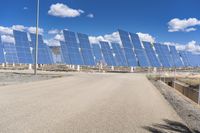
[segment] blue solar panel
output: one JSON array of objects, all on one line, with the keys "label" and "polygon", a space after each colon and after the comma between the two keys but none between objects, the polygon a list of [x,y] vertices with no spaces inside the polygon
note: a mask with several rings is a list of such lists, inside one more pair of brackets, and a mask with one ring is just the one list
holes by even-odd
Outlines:
[{"label": "blue solar panel", "polygon": [[17,56],[18,56],[19,63],[24,64],[32,64],[33,62],[32,56],[30,48],[30,44],[28,40],[27,33],[25,32],[18,31],[14,30],[13,33],[14,33],[15,43],[16,48],[17,52]]},{"label": "blue solar panel", "polygon": [[18,56],[17,55],[17,51],[15,45],[16,44],[8,43],[3,43],[4,47],[5,57],[5,62],[8,64],[15,64],[19,63]]},{"label": "blue solar panel", "polygon": [[116,61],[116,65],[119,66],[128,66],[126,60],[124,53],[122,49],[118,43],[111,43],[112,48],[115,56],[114,56]]},{"label": "blue solar panel", "polygon": [[169,46],[171,55],[172,55],[172,58],[175,65],[175,67],[182,67],[183,65],[182,61],[181,60],[180,56],[177,51],[175,47],[176,46]]},{"label": "blue solar panel", "polygon": [[163,53],[167,58],[169,62],[170,67],[175,67],[174,60],[173,61],[172,56],[167,45],[161,45],[161,50],[162,48]]},{"label": "blue solar panel", "polygon": [[121,30],[118,30],[120,37],[123,47],[123,49],[125,53],[126,60],[128,64],[128,66],[134,67],[139,65],[138,64],[136,60],[135,54],[133,50],[133,46],[129,37],[129,33],[125,31]]},{"label": "blue solar panel", "polygon": [[169,52],[168,50],[167,52],[167,46],[166,45],[162,45],[158,43],[155,43],[154,45],[156,52],[158,55],[160,61],[162,65],[162,66],[167,68],[171,67],[170,62],[168,56],[170,55]]},{"label": "blue solar panel", "polygon": [[130,35],[134,48],[135,53],[137,58],[139,62],[139,65],[142,67],[149,67],[150,66],[149,61],[146,54],[145,50],[143,48],[138,35],[136,34],[130,33]]},{"label": "blue solar panel", "polygon": [[149,42],[143,42],[144,47],[149,60],[151,66],[154,67],[161,67],[161,65],[159,61],[153,48],[153,45]]},{"label": "blue solar panel", "polygon": [[[51,54],[48,46],[44,43],[42,35],[38,35],[38,64],[51,64],[53,63],[52,59],[52,55]],[[32,49],[33,62],[35,59],[35,55],[34,57],[35,51],[35,46],[36,38],[36,34],[30,34],[31,39],[31,43],[33,50]]]},{"label": "blue solar panel", "polygon": [[3,45],[1,39],[1,35],[0,37],[0,63],[5,63],[4,51],[3,50]]},{"label": "blue solar panel", "polygon": [[84,65],[82,57],[80,51],[80,47],[78,43],[77,42],[76,36],[75,33],[70,31],[64,30],[63,32],[65,40],[65,43],[67,48],[70,61],[70,64],[73,65]]},{"label": "blue solar panel", "polygon": [[114,58],[113,53],[110,47],[108,42],[102,41],[100,41],[100,43],[103,55],[104,58],[106,63],[107,63],[108,66],[116,66],[116,63]]},{"label": "blue solar panel", "polygon": [[95,60],[96,65],[99,64],[104,61],[102,54],[101,49],[99,45],[100,44],[92,44],[92,49],[94,54]]},{"label": "blue solar panel", "polygon": [[63,58],[63,62],[66,64],[71,64],[69,55],[68,48],[65,42],[60,42],[61,46],[61,54]]},{"label": "blue solar panel", "polygon": [[186,52],[186,55],[188,59],[189,66],[192,67],[198,67],[199,66],[198,61],[199,63],[199,59],[197,55],[190,52]]},{"label": "blue solar panel", "polygon": [[184,66],[186,67],[190,66],[188,57],[187,56],[187,52],[185,51],[179,51],[179,53],[182,59]]},{"label": "blue solar panel", "polygon": [[94,56],[92,52],[91,46],[87,35],[79,33],[76,35],[78,35],[79,43],[80,44],[82,57],[83,57],[84,65],[89,66],[95,66]]}]

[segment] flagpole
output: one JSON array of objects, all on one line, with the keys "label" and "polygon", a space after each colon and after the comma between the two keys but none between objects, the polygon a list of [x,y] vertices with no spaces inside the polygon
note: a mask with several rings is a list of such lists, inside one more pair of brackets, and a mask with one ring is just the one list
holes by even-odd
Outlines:
[{"label": "flagpole", "polygon": [[35,61],[34,65],[35,63],[34,68],[34,75],[37,75],[37,71],[38,57],[38,35],[39,21],[39,16],[40,8],[39,10],[40,6],[40,0],[37,0],[37,7],[36,22],[36,35],[35,50],[35,60],[33,61]]}]

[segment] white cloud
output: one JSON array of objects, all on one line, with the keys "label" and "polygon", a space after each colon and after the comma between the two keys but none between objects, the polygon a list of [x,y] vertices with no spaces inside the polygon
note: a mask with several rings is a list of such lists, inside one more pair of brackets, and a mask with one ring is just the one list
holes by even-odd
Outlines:
[{"label": "white cloud", "polygon": [[189,32],[197,30],[197,29],[193,27],[198,26],[200,25],[200,20],[199,20],[195,18],[184,19],[182,20],[178,18],[175,18],[171,20],[168,22],[168,31],[171,32],[179,32],[177,31]]},{"label": "white cloud", "polygon": [[[36,32],[36,27],[26,27],[26,30],[30,33],[31,33],[35,34]],[[44,31],[42,28],[39,28],[38,31],[39,34],[43,35]]]},{"label": "white cloud", "polygon": [[2,35],[1,38],[2,42],[9,43],[15,43],[15,41],[14,37],[13,37],[9,35]]},{"label": "white cloud", "polygon": [[87,17],[92,18],[94,18],[94,14],[91,13],[87,15]]},{"label": "white cloud", "polygon": [[58,4],[52,4],[49,11],[48,10],[48,14],[53,16],[65,18],[66,17],[77,17],[84,13],[84,11],[80,9],[73,9],[64,4],[60,3],[56,3]]},{"label": "white cloud", "polygon": [[48,40],[44,40],[44,44],[45,43],[49,46],[60,46],[60,41],[54,39],[50,39]]},{"label": "white cloud", "polygon": [[24,31],[25,31],[26,27],[22,25],[13,25],[12,28],[13,30]]},{"label": "white cloud", "polygon": [[60,41],[64,41],[64,37],[63,34],[58,34],[56,35],[55,35],[54,39]]},{"label": "white cloud", "polygon": [[198,45],[196,41],[193,40],[191,41],[186,44],[182,44],[171,42],[164,42],[165,45],[170,45],[175,46],[177,50],[182,50],[189,51],[195,53],[199,53],[200,51],[200,45]]},{"label": "white cloud", "polygon": [[141,41],[145,41],[153,43],[154,41],[155,43],[155,38],[149,34],[148,33],[144,33],[139,32],[135,34],[139,34],[138,35]]},{"label": "white cloud", "polygon": [[61,31],[57,29],[51,29],[53,30],[49,30],[48,33],[49,34],[59,34]]},{"label": "white cloud", "polygon": [[13,30],[9,27],[6,27],[0,26],[0,34],[3,35],[12,35],[13,34]]},{"label": "white cloud", "polygon": [[94,43],[99,43],[99,41],[105,41],[119,43],[120,44],[121,43],[120,39],[119,34],[118,32],[112,32],[114,33],[103,35],[105,36],[89,36],[89,39],[91,43],[96,44]]}]

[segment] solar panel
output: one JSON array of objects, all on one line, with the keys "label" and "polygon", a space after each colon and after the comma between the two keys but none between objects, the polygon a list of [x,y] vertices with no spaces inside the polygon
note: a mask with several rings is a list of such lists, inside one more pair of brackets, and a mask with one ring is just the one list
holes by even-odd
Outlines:
[{"label": "solar panel", "polygon": [[70,31],[64,30],[63,32],[65,40],[65,43],[68,51],[67,53],[69,56],[71,66],[72,65],[84,65],[82,57],[80,51],[80,47],[78,43],[77,42],[76,36],[75,33]]},{"label": "solar panel", "polygon": [[160,61],[162,65],[162,66],[167,68],[171,67],[169,59],[167,56],[169,55],[169,52],[165,49],[167,49],[167,46],[166,45],[162,45],[158,43],[155,43],[154,45],[156,52],[158,55]]},{"label": "solar panel", "polygon": [[16,44],[8,43],[3,43],[5,55],[5,62],[8,64],[15,64],[19,63],[18,56],[17,55],[17,51],[15,45]]},{"label": "solar panel", "polygon": [[63,58],[64,63],[67,64],[71,64],[69,55],[68,48],[66,44],[66,43],[61,41],[60,43],[61,45],[61,54]]},{"label": "solar panel", "polygon": [[135,53],[137,58],[139,62],[139,65],[142,67],[149,67],[150,66],[149,61],[146,54],[145,50],[143,48],[138,35],[136,34],[130,33],[130,35],[134,48]]},{"label": "solar panel", "polygon": [[116,63],[114,58],[113,53],[110,47],[108,42],[102,41],[100,41],[101,48],[103,55],[104,58],[107,65],[110,66],[116,66]]},{"label": "solar panel", "polygon": [[28,40],[27,34],[28,33],[24,32],[13,30],[15,40],[15,44],[17,52],[17,56],[18,56],[19,63],[24,64],[32,64],[33,62],[32,56],[30,48],[30,44]]},{"label": "solar panel", "polygon": [[129,37],[129,33],[125,31],[121,30],[118,30],[120,37],[123,47],[124,52],[125,54],[126,60],[128,64],[128,66],[129,66],[133,67],[138,66],[137,60],[136,59],[135,54],[133,50],[133,46]]},{"label": "solar panel", "polygon": [[92,45],[93,54],[94,52],[95,61],[96,65],[97,65],[104,61],[102,54],[101,49],[99,45],[100,44],[92,44],[91,47]]},{"label": "solar panel", "polygon": [[158,58],[157,57],[155,52],[153,48],[153,45],[149,42],[143,42],[144,47],[149,60],[151,66],[154,67],[161,67],[161,65]]},{"label": "solar panel", "polygon": [[122,49],[118,43],[111,43],[112,48],[115,56],[114,56],[116,61],[116,65],[119,66],[128,66],[126,60],[125,56],[122,50]]},{"label": "solar panel", "polygon": [[180,56],[177,51],[175,47],[176,46],[169,46],[170,52],[172,56],[173,61],[175,65],[175,67],[182,67],[183,65],[182,61],[181,60]]},{"label": "solar panel", "polygon": [[182,58],[182,59],[184,66],[188,67],[189,66],[190,66],[188,57],[187,56],[187,52],[185,51],[179,51],[179,53]]},{"label": "solar panel", "polygon": [[1,36],[0,38],[0,63],[5,63],[5,59],[4,55],[3,46],[1,39]]},{"label": "solar panel", "polygon": [[[49,47],[44,43],[42,35],[38,35],[38,64],[51,64],[53,63],[52,59],[52,55],[51,55]],[[33,62],[35,59],[35,55],[34,57],[35,50],[36,34],[30,34],[31,40],[31,45],[33,49],[32,50]]]},{"label": "solar panel", "polygon": [[83,57],[84,65],[89,66],[95,66],[94,56],[92,52],[91,46],[87,35],[80,33],[76,34],[78,35],[79,43],[80,44],[82,57]]},{"label": "solar panel", "polygon": [[175,67],[174,60],[172,58],[171,54],[167,45],[161,45],[161,50],[162,48],[163,53],[167,58],[169,62],[170,67]]}]

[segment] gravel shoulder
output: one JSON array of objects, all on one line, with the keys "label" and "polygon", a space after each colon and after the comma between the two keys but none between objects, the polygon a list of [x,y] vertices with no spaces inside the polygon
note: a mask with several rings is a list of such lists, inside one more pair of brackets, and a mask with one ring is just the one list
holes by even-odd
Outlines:
[{"label": "gravel shoulder", "polygon": [[151,81],[158,89],[165,98],[172,106],[178,114],[187,124],[193,131],[193,132],[198,133],[200,132],[200,106],[195,103],[186,97],[181,94],[177,91],[167,85],[161,81],[157,81],[151,80]]}]

